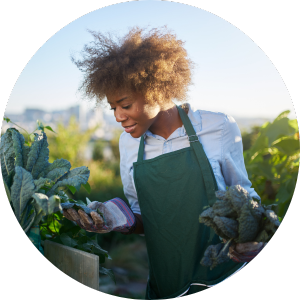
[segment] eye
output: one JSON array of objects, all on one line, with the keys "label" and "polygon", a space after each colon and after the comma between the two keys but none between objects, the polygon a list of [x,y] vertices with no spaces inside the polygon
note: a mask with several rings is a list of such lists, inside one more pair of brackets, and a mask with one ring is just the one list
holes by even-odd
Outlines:
[{"label": "eye", "polygon": [[111,108],[109,109],[115,111],[117,109],[115,108]]},{"label": "eye", "polygon": [[124,109],[129,109],[131,107],[131,103],[130,105],[122,107]]}]

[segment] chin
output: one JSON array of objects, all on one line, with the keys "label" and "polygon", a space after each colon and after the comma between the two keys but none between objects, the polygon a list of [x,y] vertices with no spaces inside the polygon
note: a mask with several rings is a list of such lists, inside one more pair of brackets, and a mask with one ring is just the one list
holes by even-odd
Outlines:
[{"label": "chin", "polygon": [[130,135],[134,138],[139,138],[143,135],[142,134],[134,133],[130,133]]},{"label": "chin", "polygon": [[136,130],[133,132],[129,134],[134,138],[139,138],[145,133],[138,130],[137,132]]}]

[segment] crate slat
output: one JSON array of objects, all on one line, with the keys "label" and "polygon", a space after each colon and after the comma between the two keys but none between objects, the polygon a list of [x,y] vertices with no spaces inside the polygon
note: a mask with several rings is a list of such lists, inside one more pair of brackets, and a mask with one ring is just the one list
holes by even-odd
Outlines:
[{"label": "crate slat", "polygon": [[48,240],[45,240],[44,245],[44,254],[47,259],[54,265],[63,272],[72,278],[85,285],[94,289],[99,290],[99,257],[95,255],[76,249],[67,246],[52,242]]}]

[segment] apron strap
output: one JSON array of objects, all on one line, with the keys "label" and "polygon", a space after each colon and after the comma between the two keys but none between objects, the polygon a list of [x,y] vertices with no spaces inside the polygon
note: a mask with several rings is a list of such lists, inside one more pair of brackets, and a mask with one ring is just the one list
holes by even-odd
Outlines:
[{"label": "apron strap", "polygon": [[143,161],[144,151],[144,134],[143,134],[140,139],[139,149],[138,151],[138,155],[137,162],[141,162]]},{"label": "apron strap", "polygon": [[177,106],[180,116],[184,126],[187,133],[191,148],[193,149],[195,153],[200,167],[203,174],[203,176],[209,203],[208,203],[211,207],[217,199],[215,194],[216,190],[216,185],[214,180],[212,171],[211,166],[205,153],[203,147],[198,138],[189,118],[185,112],[181,107]]}]

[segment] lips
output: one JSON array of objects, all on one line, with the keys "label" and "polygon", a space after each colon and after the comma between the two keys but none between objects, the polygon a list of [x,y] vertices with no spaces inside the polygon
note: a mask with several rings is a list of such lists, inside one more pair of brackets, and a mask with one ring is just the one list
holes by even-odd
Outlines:
[{"label": "lips", "polygon": [[127,133],[131,133],[135,128],[137,124],[132,124],[134,125],[127,126],[123,126],[124,128]]}]

